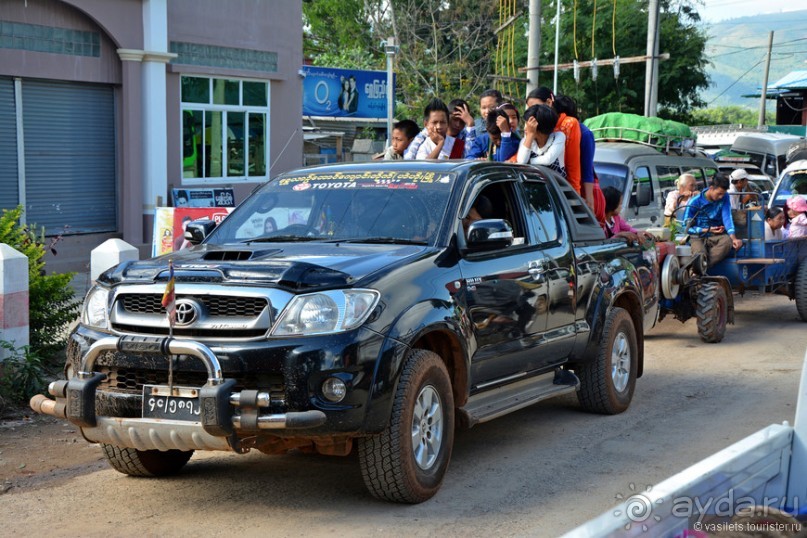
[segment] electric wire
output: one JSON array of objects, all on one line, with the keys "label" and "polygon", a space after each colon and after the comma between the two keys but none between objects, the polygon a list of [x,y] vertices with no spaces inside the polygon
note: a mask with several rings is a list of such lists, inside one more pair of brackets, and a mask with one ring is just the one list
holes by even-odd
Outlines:
[{"label": "electric wire", "polygon": [[761,64],[765,59],[760,60],[752,66],[719,94],[708,103],[707,106],[711,105],[713,103],[720,97],[724,94],[732,87],[755,68]]}]

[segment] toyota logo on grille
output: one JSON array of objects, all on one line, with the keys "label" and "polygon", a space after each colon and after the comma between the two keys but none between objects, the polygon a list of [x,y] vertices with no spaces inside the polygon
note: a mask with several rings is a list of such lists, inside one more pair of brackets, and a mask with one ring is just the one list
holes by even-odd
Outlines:
[{"label": "toyota logo on grille", "polygon": [[196,321],[199,315],[199,306],[193,302],[185,300],[178,300],[176,304],[176,324],[182,326],[186,326],[191,324]]}]

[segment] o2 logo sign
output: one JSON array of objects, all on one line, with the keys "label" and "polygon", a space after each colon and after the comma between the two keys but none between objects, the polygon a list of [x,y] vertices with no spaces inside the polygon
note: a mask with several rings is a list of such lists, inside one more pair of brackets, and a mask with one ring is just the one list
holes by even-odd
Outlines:
[{"label": "o2 logo sign", "polygon": [[321,105],[325,105],[329,109],[333,106],[329,96],[330,91],[328,85],[324,80],[320,80],[316,85],[314,91],[314,97],[317,103]]}]

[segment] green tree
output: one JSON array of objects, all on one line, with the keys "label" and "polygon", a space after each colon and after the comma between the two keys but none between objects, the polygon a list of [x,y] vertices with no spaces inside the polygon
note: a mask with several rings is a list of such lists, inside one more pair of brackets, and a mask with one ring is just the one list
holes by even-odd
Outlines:
[{"label": "green tree", "polygon": [[[748,126],[756,126],[758,122],[758,110],[742,106],[733,105],[731,106],[725,106],[696,109],[692,111],[692,120],[694,125],[711,125],[742,124]],[[775,110],[768,109],[766,113],[766,122],[769,126],[775,124],[775,118],[776,114]]]},{"label": "green tree", "polygon": [[[648,17],[646,0],[629,0],[590,2],[577,2],[576,10],[572,1],[564,0],[560,25],[559,62],[588,61],[593,58],[608,59],[618,55],[623,58],[646,55]],[[660,27],[660,52],[669,52],[670,59],[659,63],[659,116],[687,122],[690,109],[703,106],[698,93],[710,83],[706,71],[708,60],[705,55],[706,33],[699,25],[700,19],[693,0],[661,0]],[[597,79],[593,81],[591,69],[580,69],[580,80],[576,83],[572,69],[560,71],[558,77],[558,91],[575,98],[583,114],[590,116],[605,112],[618,111],[642,114],[644,106],[645,67],[643,63],[620,64],[620,77],[616,79],[612,66],[599,66]],[[541,65],[554,64],[554,25],[548,15],[555,11],[545,3],[542,34]],[[551,86],[552,71],[542,71],[540,84]],[[520,59],[523,66],[526,62],[526,49],[521,49],[523,55]]]},{"label": "green tree", "polygon": [[[500,2],[476,0],[310,0],[303,4],[305,24],[305,53],[317,65],[349,68],[384,69],[385,61],[381,41],[390,36],[398,38],[400,50],[396,57],[398,117],[418,118],[427,99],[438,97],[444,99],[465,98],[475,109],[480,92],[492,86],[513,94],[512,83],[494,83],[495,64],[527,65],[527,0],[516,0],[520,17],[516,23],[515,42],[496,59],[496,49]],[[646,0],[602,0],[591,2],[560,0],[562,6],[559,50],[561,63],[567,63],[576,58],[580,61],[645,55],[648,17]],[[698,93],[708,86],[705,50],[706,37],[697,10],[698,0],[661,0],[660,33],[660,51],[670,53],[670,59],[659,64],[659,114],[667,118],[688,121],[691,109],[703,106]],[[579,82],[575,82],[572,69],[559,72],[559,91],[576,99],[584,116],[610,111],[643,113],[645,77],[645,63],[621,64],[619,78],[615,80],[611,66],[600,66],[597,81],[591,79],[591,69],[581,69]],[[551,65],[554,61],[554,1],[544,0],[540,64]],[[541,85],[551,86],[552,71],[541,71]],[[518,88],[518,95],[525,95],[526,85],[521,83]]]}]

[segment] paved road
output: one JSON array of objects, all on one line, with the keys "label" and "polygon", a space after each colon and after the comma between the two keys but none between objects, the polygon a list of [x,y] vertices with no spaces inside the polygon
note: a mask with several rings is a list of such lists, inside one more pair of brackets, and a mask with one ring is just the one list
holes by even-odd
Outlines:
[{"label": "paved road", "polygon": [[196,455],[180,476],[162,480],[135,479],[92,465],[80,476],[27,489],[15,488],[0,497],[2,534],[9,536],[195,536],[379,536],[556,536],[614,506],[616,496],[657,482],[769,424],[793,419],[801,365],[807,343],[807,325],[797,320],[795,305],[784,297],[737,297],[737,324],[729,328],[723,344],[707,345],[698,340],[694,324],[666,320],[647,336],[645,376],[639,380],[633,405],[625,414],[609,418],[579,412],[574,396],[543,403],[458,434],[452,462],[441,492],[429,502],[416,506],[399,506],[375,501],[366,494],[355,457],[337,458],[296,454],[283,456],[207,454]]}]

